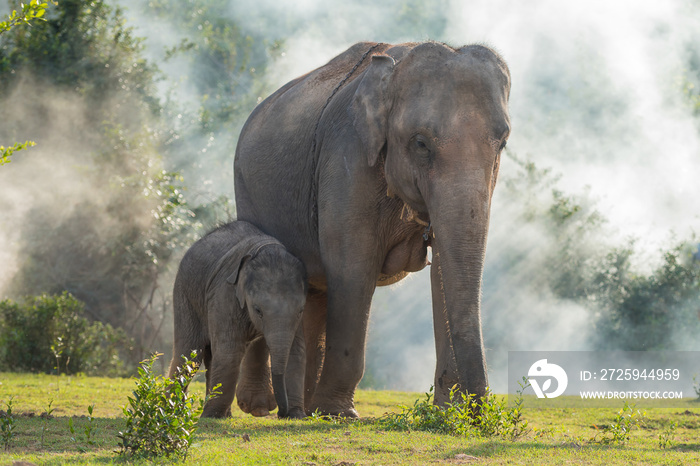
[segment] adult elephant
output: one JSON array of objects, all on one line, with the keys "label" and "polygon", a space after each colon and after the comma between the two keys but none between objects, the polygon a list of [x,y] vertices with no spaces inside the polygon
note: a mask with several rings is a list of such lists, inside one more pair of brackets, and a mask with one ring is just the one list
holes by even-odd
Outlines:
[{"label": "adult elephant", "polygon": [[[433,247],[431,280],[437,360],[435,377],[436,403],[445,401],[453,384],[479,396],[485,393],[487,377],[480,317],[480,292],[491,201],[503,149],[510,132],[507,108],[511,78],[506,63],[495,51],[477,44],[456,49],[436,42],[414,44],[358,43],[321,67],[286,84],[260,104],[245,123],[237,146],[234,171],[238,218],[252,223],[279,240],[306,265],[311,289],[305,310],[307,357],[306,410],[355,417],[354,392],[363,374],[366,332],[371,301],[376,285],[390,284],[427,265],[427,247]],[[323,345],[325,315],[325,352]]]}]

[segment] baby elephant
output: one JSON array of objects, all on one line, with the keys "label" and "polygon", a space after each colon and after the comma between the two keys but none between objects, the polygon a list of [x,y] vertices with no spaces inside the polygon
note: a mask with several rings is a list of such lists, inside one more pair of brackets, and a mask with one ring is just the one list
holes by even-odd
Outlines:
[{"label": "baby elephant", "polygon": [[197,349],[207,369],[206,376],[207,393],[220,382],[222,394],[209,400],[204,407],[202,417],[224,417],[229,415],[236,390],[240,366],[248,344],[263,337],[269,349],[273,389],[279,417],[304,418],[303,389],[305,361],[303,333],[300,323],[305,302],[307,286],[305,269],[301,261],[288,252],[282,244],[247,222],[235,221],[216,229],[199,240],[190,248],[181,261],[174,287],[174,350],[169,376],[174,378],[182,355],[187,355]]}]

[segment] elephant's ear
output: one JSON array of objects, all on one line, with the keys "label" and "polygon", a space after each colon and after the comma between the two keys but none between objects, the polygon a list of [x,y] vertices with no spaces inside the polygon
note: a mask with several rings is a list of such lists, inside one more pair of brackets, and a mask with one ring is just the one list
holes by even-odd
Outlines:
[{"label": "elephant's ear", "polygon": [[238,263],[231,264],[233,271],[229,276],[226,281],[235,287],[235,294],[238,301],[241,309],[245,309],[245,292],[243,288],[243,283],[240,279],[240,274],[245,262],[252,257],[249,255],[244,255]]},{"label": "elephant's ear", "polygon": [[362,141],[370,166],[374,166],[386,141],[387,135],[389,104],[387,93],[389,79],[396,63],[392,57],[385,55],[374,55],[369,67],[366,71],[355,93],[352,106],[353,124]]}]

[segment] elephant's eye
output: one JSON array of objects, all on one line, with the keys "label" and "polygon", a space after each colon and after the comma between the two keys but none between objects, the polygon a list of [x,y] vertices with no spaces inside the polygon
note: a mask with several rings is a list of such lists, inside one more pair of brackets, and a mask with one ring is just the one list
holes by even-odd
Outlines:
[{"label": "elephant's eye", "polygon": [[253,308],[255,313],[261,318],[263,317],[263,313],[261,309],[258,307],[256,306]]},{"label": "elephant's eye", "polygon": [[413,137],[411,141],[412,151],[416,156],[418,156],[421,163],[431,163],[431,153],[430,144],[427,138],[419,134],[418,134]]},{"label": "elephant's eye", "polygon": [[419,151],[429,151],[428,143],[427,139],[423,136],[419,134],[413,137],[413,143],[415,148]]}]

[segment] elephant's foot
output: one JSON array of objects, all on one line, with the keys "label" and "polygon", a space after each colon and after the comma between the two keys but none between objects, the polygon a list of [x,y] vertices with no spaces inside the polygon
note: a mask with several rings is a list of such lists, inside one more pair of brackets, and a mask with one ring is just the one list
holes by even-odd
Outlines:
[{"label": "elephant's foot", "polygon": [[317,412],[322,415],[336,416],[340,417],[356,419],[360,417],[354,406],[352,398],[343,400],[339,399],[328,399],[321,396],[317,393],[311,405],[307,412],[310,416],[313,412]]},{"label": "elephant's foot", "polygon": [[211,404],[213,403],[207,403],[204,407],[201,416],[203,418],[226,418],[231,416],[231,411],[230,406]]},{"label": "elephant's foot", "polygon": [[286,418],[291,419],[302,419],[306,417],[307,417],[303,409],[298,407],[296,408],[292,408],[290,409]]},{"label": "elephant's foot", "polygon": [[239,407],[243,412],[248,413],[256,417],[262,417],[266,416],[277,407],[272,389],[268,386],[264,385],[255,387],[251,387],[250,385],[242,386],[239,385],[236,392],[237,403]]},{"label": "elephant's foot", "polygon": [[448,404],[452,401],[450,398],[450,392],[454,389],[459,390],[461,386],[455,373],[450,370],[445,369],[437,375],[436,373],[435,383],[434,400],[434,404],[439,406]]}]

